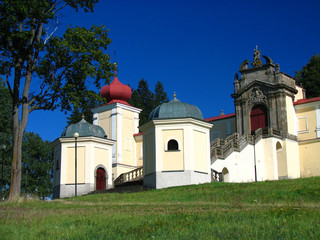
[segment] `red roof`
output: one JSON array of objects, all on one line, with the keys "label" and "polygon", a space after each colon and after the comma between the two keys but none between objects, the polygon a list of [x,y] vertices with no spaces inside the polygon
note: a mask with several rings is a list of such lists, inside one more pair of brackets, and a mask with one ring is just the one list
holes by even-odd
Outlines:
[{"label": "red roof", "polygon": [[232,114],[225,114],[214,117],[207,118],[203,119],[208,122],[210,122],[223,119],[230,118],[235,116],[235,113],[230,113]]},{"label": "red roof", "polygon": [[130,99],[132,93],[131,88],[127,85],[121,83],[117,77],[117,73],[115,73],[115,76],[111,84],[103,87],[102,88],[100,92],[100,95],[104,98],[106,98],[107,102],[115,101],[117,102],[121,101],[121,103],[126,102]]},{"label": "red roof", "polygon": [[142,132],[138,132],[140,133],[133,134],[133,136],[138,136],[143,135]]},{"label": "red roof", "polygon": [[320,101],[320,97],[316,97],[314,98],[307,99],[303,99],[297,100],[295,103],[294,101],[294,105],[298,105],[312,102]]},{"label": "red roof", "polygon": [[127,105],[132,107],[134,107],[127,102],[128,101],[118,100],[112,100],[106,104],[104,105],[108,105],[114,103],[121,103],[125,105]]}]

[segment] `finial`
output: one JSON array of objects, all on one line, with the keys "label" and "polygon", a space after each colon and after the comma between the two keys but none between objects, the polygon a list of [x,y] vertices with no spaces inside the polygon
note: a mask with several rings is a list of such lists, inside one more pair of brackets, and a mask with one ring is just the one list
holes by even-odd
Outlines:
[{"label": "finial", "polygon": [[114,61],[114,66],[115,76],[117,76],[117,71],[118,71],[117,67],[117,63],[115,62]]},{"label": "finial", "polygon": [[85,117],[84,113],[82,113],[82,119],[86,118]]},{"label": "finial", "polygon": [[173,97],[176,98],[176,91],[174,91],[174,93]]},{"label": "finial", "polygon": [[223,108],[220,113],[220,116],[223,116],[224,115]]},{"label": "finial", "polygon": [[250,64],[255,67],[261,65],[262,62],[260,57],[261,53],[260,49],[259,51],[258,49],[258,45],[256,45],[256,49],[254,49],[254,61]]}]

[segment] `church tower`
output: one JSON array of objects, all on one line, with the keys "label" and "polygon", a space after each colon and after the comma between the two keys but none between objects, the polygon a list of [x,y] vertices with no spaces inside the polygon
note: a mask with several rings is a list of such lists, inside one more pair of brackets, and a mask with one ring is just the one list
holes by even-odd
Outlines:
[{"label": "church tower", "polygon": [[93,123],[102,127],[109,138],[116,141],[115,145],[113,146],[112,155],[113,178],[115,179],[121,174],[135,169],[142,166],[142,151],[141,149],[142,141],[136,141],[135,137],[139,132],[138,125],[139,127],[139,114],[141,110],[130,105],[128,102],[131,96],[131,88],[127,85],[122,84],[117,77],[117,70],[115,76],[111,84],[103,87],[100,92],[100,95],[107,100],[107,104],[92,109],[94,122]]}]

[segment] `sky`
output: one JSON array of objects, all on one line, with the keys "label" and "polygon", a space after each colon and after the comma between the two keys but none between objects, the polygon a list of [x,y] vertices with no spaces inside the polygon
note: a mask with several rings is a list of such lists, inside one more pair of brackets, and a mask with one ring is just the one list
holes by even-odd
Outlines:
[{"label": "sky", "polygon": [[[232,98],[234,77],[238,71],[241,63],[247,58],[252,63],[254,50],[257,45],[262,54],[271,58],[274,62],[280,64],[280,71],[292,76],[305,65],[314,54],[320,54],[320,0],[293,1],[246,1],[182,0],[159,1],[151,0],[120,0],[114,1],[100,0],[93,13],[75,12],[68,8],[61,13],[57,35],[62,35],[68,25],[89,27],[93,24],[106,26],[109,31],[109,37],[112,41],[107,52],[110,56],[112,62],[118,62],[118,77],[121,82],[135,88],[143,77],[148,82],[150,90],[154,91],[154,86],[157,81],[162,82],[171,101],[175,91],[179,100],[199,107],[203,114],[204,118],[219,116],[221,109],[226,114],[235,112]],[[53,111],[38,111],[30,113],[27,129],[39,134],[43,139],[52,141],[59,137],[66,126],[66,115],[58,110]]]}]

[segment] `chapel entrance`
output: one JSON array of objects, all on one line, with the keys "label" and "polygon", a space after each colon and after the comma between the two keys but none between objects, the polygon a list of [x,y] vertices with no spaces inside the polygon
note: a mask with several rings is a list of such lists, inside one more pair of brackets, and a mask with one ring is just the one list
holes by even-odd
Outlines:
[{"label": "chapel entrance", "polygon": [[102,168],[98,168],[96,174],[96,190],[102,190],[106,189],[106,173],[104,169]]},{"label": "chapel entrance", "polygon": [[257,105],[253,107],[250,114],[251,128],[251,132],[254,131],[255,131],[260,128],[264,128],[268,126],[268,118],[267,109],[262,105]]}]

